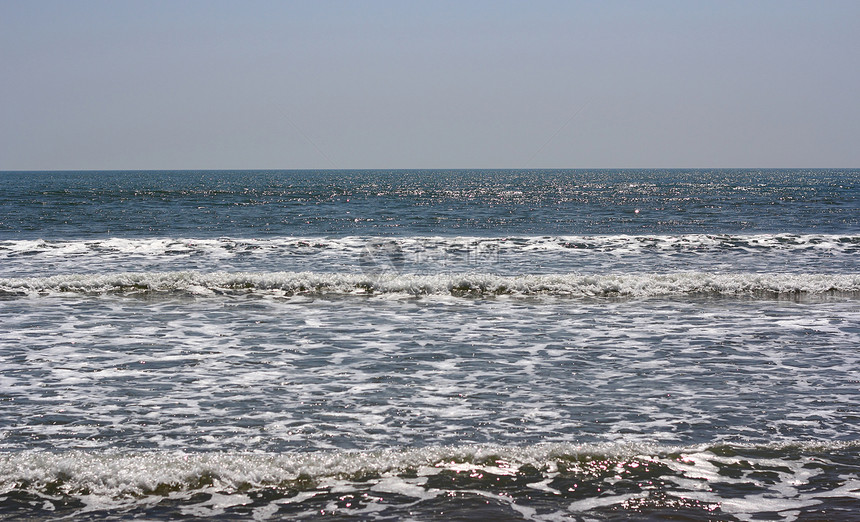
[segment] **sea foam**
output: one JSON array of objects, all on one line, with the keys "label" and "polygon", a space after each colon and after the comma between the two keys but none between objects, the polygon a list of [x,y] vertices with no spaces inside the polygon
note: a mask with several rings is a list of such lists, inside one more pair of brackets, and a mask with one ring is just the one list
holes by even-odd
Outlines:
[{"label": "sea foam", "polygon": [[143,272],[96,275],[75,274],[40,277],[0,279],[0,295],[15,296],[61,293],[101,294],[169,294],[176,293],[196,295],[235,294],[255,293],[278,296],[307,295],[368,295],[401,294],[416,296],[488,297],[497,296],[622,297],[648,297],[682,295],[771,296],[792,295],[854,295],[860,292],[860,275],[854,274],[717,273],[699,272],[683,272],[664,274],[623,274],[587,275],[574,274],[502,276],[489,273],[418,275],[391,273],[372,274],[360,273],[290,272],[253,273],[249,272]]}]

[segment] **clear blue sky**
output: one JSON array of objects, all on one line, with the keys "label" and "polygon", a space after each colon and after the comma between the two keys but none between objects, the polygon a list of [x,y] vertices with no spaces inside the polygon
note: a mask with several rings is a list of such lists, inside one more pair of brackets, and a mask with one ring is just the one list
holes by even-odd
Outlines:
[{"label": "clear blue sky", "polygon": [[860,167],[860,1],[721,0],[635,1],[369,1],[1,0],[0,9],[0,170],[89,169],[372,168],[441,168]]}]

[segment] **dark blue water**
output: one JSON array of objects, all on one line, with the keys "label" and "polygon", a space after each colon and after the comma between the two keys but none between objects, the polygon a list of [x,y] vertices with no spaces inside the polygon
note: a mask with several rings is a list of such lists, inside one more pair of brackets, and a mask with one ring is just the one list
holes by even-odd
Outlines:
[{"label": "dark blue water", "polygon": [[855,233],[860,223],[858,200],[858,170],[764,170],[494,171],[241,171],[0,173],[0,238],[93,238],[109,236],[238,237],[380,235],[493,235],[657,234],[773,232],[812,233]]}]

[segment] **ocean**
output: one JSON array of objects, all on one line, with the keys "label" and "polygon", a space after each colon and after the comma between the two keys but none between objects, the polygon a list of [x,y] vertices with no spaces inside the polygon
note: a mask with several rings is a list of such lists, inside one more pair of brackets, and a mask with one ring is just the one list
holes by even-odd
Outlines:
[{"label": "ocean", "polygon": [[0,172],[0,519],[166,519],[553,520],[679,519],[686,520],[848,520],[860,518],[860,170],[545,170]]}]

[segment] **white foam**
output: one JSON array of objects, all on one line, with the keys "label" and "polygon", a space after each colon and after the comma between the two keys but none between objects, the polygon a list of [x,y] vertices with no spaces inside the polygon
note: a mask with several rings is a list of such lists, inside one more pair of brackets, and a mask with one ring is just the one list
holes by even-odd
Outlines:
[{"label": "white foam", "polygon": [[327,237],[211,238],[126,238],[47,240],[0,240],[0,251],[9,254],[42,254],[63,255],[70,252],[87,252],[163,255],[168,254],[179,255],[206,251],[215,252],[222,256],[246,253],[250,251],[311,252],[323,250],[360,250],[372,245],[388,245],[410,251],[418,249],[426,251],[435,250],[470,249],[480,245],[488,247],[530,251],[568,249],[589,249],[602,250],[655,248],[699,251],[703,249],[730,248],[775,249],[787,251],[808,249],[825,250],[860,249],[860,236],[841,234],[748,234],[612,235],[524,236],[501,237],[495,236],[403,236],[379,237],[363,236]]},{"label": "white foam", "polygon": [[[367,491],[400,495],[425,501],[446,492],[428,486],[428,479],[441,471],[478,477],[488,474],[487,489],[464,490],[475,494],[493,496],[493,477],[516,475],[525,464],[540,470],[543,476],[527,486],[556,495],[563,493],[548,484],[557,475],[555,462],[561,461],[581,467],[582,476],[605,475],[604,482],[611,483],[622,462],[631,468],[662,462],[682,475],[663,475],[660,479],[676,483],[681,489],[671,489],[666,493],[721,505],[723,511],[742,518],[766,511],[786,512],[818,504],[821,498],[836,495],[856,497],[856,480],[849,476],[831,491],[798,491],[797,486],[806,483],[812,474],[805,466],[810,462],[821,462],[821,452],[856,448],[857,443],[793,444],[794,451],[819,452],[818,456],[761,459],[750,455],[742,445],[735,448],[745,456],[732,467],[745,475],[738,479],[710,472],[726,460],[704,446],[681,447],[606,443],[585,445],[563,444],[541,444],[521,447],[484,445],[398,449],[365,452],[353,451],[266,454],[240,453],[193,453],[164,451],[143,453],[70,451],[66,452],[30,451],[0,454],[0,495],[23,489],[51,498],[61,495],[77,497],[87,505],[83,512],[139,505],[154,505],[161,498],[191,498],[188,493],[207,492],[206,500],[182,507],[184,514],[215,517],[230,508],[252,502],[245,492],[268,487],[282,488],[288,482],[300,488],[297,496],[272,500],[276,504],[300,504],[324,492],[349,493],[360,487]],[[581,512],[649,497],[648,491],[615,495],[609,488],[605,495],[570,502],[570,511]],[[741,498],[724,498],[695,484],[690,488],[683,476],[705,479],[709,485],[750,483],[757,492]],[[754,475],[768,469],[780,479],[771,485],[760,485]],[[748,447],[753,452],[790,446]],[[256,512],[261,518],[274,513],[272,509]]]},{"label": "white foam", "polygon": [[[695,459],[697,467],[708,466],[710,461],[720,462],[722,458],[713,454],[703,445],[686,447],[645,444],[594,443],[590,444],[539,444],[521,447],[490,445],[438,446],[428,448],[271,454],[210,452],[198,453],[165,451],[132,453],[115,451],[95,452],[72,450],[63,452],[31,451],[0,454],[0,491],[7,493],[22,483],[47,484],[60,478],[65,481],[61,488],[64,492],[88,491],[92,494],[114,496],[140,495],[166,485],[168,491],[198,483],[200,477],[207,477],[218,487],[226,489],[277,484],[302,478],[371,477],[410,470],[427,472],[421,475],[435,475],[440,469],[456,472],[479,470],[496,475],[513,475],[525,464],[544,470],[554,459],[591,456],[610,459],[655,461],[650,455],[677,454],[688,463]],[[789,445],[817,452],[857,447],[851,443]],[[374,479],[381,491],[406,487],[397,481]],[[786,466],[785,461],[771,459],[761,464],[775,467]],[[414,479],[407,489],[423,484],[425,480]],[[686,474],[689,465],[678,468]],[[726,478],[709,476],[710,481]],[[763,446],[778,448],[786,445]],[[669,463],[671,459],[657,459]]]},{"label": "white foam", "polygon": [[631,494],[612,495],[589,498],[574,502],[569,505],[569,510],[576,512],[583,512],[592,510],[599,507],[603,507],[621,504],[630,500],[640,498],[647,498],[648,493],[629,493]]},{"label": "white foam", "polygon": [[336,271],[349,267],[375,272],[386,270],[429,273],[464,272],[490,266],[508,273],[520,273],[538,266],[599,272],[606,266],[665,267],[669,270],[685,266],[700,267],[715,266],[759,268],[775,265],[792,271],[815,270],[828,266],[851,266],[860,249],[860,235],[795,234],[718,235],[686,234],[644,236],[610,235],[495,237],[453,237],[431,236],[379,237],[355,236],[344,237],[196,238],[113,238],[82,240],[0,240],[0,276],[28,275],[34,273],[66,273],[83,270],[98,272],[206,269],[245,270],[300,270],[312,263],[315,270]]},{"label": "white foam", "polygon": [[573,274],[502,276],[486,273],[429,275],[295,272],[253,273],[243,272],[158,272],[153,273],[123,273],[100,275],[69,275],[42,277],[0,279],[0,293],[29,295],[67,292],[93,294],[118,293],[166,293],[177,292],[200,295],[259,292],[274,295],[359,295],[382,294],[482,296],[510,295],[533,296],[541,295],[583,297],[644,297],[693,294],[722,295],[850,294],[860,292],[860,274],[785,274],[684,272],[667,274],[625,274],[585,275]]},{"label": "white foam", "polygon": [[422,485],[427,482],[427,477],[418,477],[415,479],[406,479],[398,477],[384,477],[370,488],[371,491],[383,493],[391,493],[421,499],[428,499],[437,496],[439,492],[438,490],[428,489]]}]

